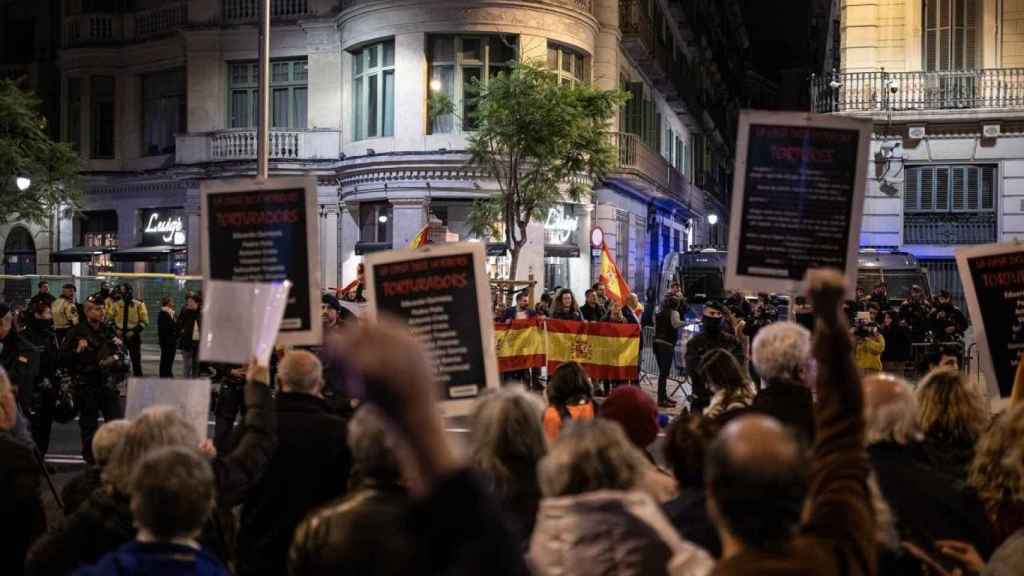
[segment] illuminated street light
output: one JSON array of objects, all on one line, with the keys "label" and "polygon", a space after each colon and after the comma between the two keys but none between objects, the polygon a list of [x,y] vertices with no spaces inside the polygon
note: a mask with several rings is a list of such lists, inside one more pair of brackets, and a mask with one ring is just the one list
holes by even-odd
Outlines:
[{"label": "illuminated street light", "polygon": [[441,81],[437,79],[432,79],[429,84],[431,91],[435,92],[439,92],[442,87]]},{"label": "illuminated street light", "polygon": [[707,216],[707,220],[709,224],[713,225],[717,224],[719,218],[717,214],[713,213],[712,213]]},{"label": "illuminated street light", "polygon": [[27,177],[16,177],[16,185],[20,191],[24,191],[28,189],[31,184],[31,180]]},{"label": "illuminated street light", "polygon": [[379,223],[384,224],[388,222],[388,216],[385,214],[381,214],[378,218]]}]

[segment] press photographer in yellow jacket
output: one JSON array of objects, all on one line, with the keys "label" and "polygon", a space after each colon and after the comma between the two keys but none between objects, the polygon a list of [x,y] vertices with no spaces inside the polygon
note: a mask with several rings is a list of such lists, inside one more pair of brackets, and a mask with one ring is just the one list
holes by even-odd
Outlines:
[{"label": "press photographer in yellow jacket", "polygon": [[109,304],[108,313],[116,332],[117,336],[123,340],[131,358],[133,375],[137,377],[142,377],[141,346],[141,333],[149,325],[149,315],[145,303],[134,298],[133,289],[130,284],[125,283],[119,289],[121,298]]}]

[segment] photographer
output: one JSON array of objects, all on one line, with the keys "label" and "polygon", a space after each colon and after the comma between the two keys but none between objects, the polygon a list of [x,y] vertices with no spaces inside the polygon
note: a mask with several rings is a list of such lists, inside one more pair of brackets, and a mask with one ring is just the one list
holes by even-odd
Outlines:
[{"label": "photographer", "polygon": [[149,317],[146,305],[141,301],[134,298],[133,289],[130,284],[125,283],[120,288],[121,300],[114,303],[110,309],[111,319],[115,328],[117,337],[124,341],[131,358],[133,376],[142,378],[141,341],[141,333],[149,325]]},{"label": "photographer", "polygon": [[879,334],[877,325],[870,317],[870,312],[860,312],[857,317],[856,323],[850,330],[854,337],[855,353],[855,361],[857,368],[864,372],[881,372],[883,368],[881,357],[885,349],[885,338]]},{"label": "photographer", "polygon": [[127,364],[122,347],[123,343],[104,322],[105,304],[99,295],[87,299],[84,306],[85,320],[70,330],[63,345],[62,354],[65,365],[70,372],[75,383],[75,402],[78,406],[83,458],[90,464],[94,462],[91,445],[98,425],[98,417],[101,412],[105,421],[123,418],[123,412],[120,402],[120,395],[112,377],[121,377],[127,370]]}]

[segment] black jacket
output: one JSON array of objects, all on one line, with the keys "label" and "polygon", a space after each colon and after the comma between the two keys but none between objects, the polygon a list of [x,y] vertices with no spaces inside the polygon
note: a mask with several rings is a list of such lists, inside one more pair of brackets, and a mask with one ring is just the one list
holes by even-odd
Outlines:
[{"label": "black jacket", "polygon": [[893,442],[880,442],[867,447],[869,457],[876,474],[880,488],[896,517],[901,540],[909,541],[927,549],[935,539],[951,539],[972,543],[984,559],[993,551],[991,530],[983,505],[973,492],[957,487],[952,480],[915,460],[916,447],[903,445]]},{"label": "black jacket", "polygon": [[95,465],[89,465],[86,469],[77,474],[65,484],[60,493],[64,506],[63,512],[65,517],[69,517],[83,505],[102,484],[102,469]]},{"label": "black jacket", "polygon": [[927,432],[917,451],[921,462],[960,484],[966,484],[969,471],[974,459],[977,439],[963,438],[955,438],[940,432]]},{"label": "black jacket", "polygon": [[[234,450],[211,461],[217,490],[217,508],[204,529],[200,543],[226,563],[231,562],[233,537],[230,522],[231,508],[241,503],[250,487],[261,475],[274,451],[275,416],[270,392],[266,385],[250,383],[246,386],[246,414],[240,430],[240,439]],[[67,519],[62,529],[49,533],[32,547],[26,563],[26,574],[37,574],[41,576],[57,576],[66,574],[82,564],[93,564],[104,554],[133,539],[135,535],[128,497],[105,488],[94,491],[84,505]]]},{"label": "black jacket", "polygon": [[4,519],[0,535],[0,572],[17,576],[22,575],[25,555],[32,542],[46,530],[46,518],[40,492],[41,472],[31,447],[6,432],[0,432],[0,514]]},{"label": "black jacket", "polygon": [[704,374],[699,369],[701,361],[705,354],[714,349],[722,349],[732,354],[740,366],[745,366],[746,362],[742,347],[737,339],[725,330],[723,322],[723,328],[720,332],[713,334],[703,331],[695,335],[686,342],[685,361],[685,366],[692,383],[695,394],[697,390],[707,391],[704,381]]},{"label": "black jacket", "polygon": [[201,328],[201,316],[199,310],[191,310],[186,308],[182,310],[178,317],[176,328],[178,340],[178,347],[182,350],[192,350],[196,345],[196,341],[192,338],[195,326],[198,322]]},{"label": "black jacket", "polygon": [[[100,371],[99,362],[112,354],[114,350],[112,340],[114,333],[111,327],[101,323],[97,328],[93,328],[88,321],[82,321],[67,332],[61,353],[63,365],[74,375],[93,373]],[[88,341],[88,347],[81,352],[77,352],[78,342],[82,339]]]},{"label": "black jacket", "polygon": [[879,333],[885,338],[885,348],[881,356],[882,362],[909,362],[912,358],[912,351],[911,336],[907,328],[898,323],[894,323],[888,326],[883,325],[879,326]]},{"label": "black jacket", "polygon": [[684,538],[701,546],[716,558],[721,558],[721,542],[716,528],[707,511],[707,506],[706,492],[702,490],[698,491],[684,489],[680,496],[662,505],[662,509],[673,525]]},{"label": "black jacket", "polygon": [[782,380],[768,382],[766,387],[759,392],[755,399],[750,411],[772,416],[798,433],[808,445],[813,442],[815,435],[815,426],[813,397],[809,388],[803,385]]},{"label": "black jacket", "polygon": [[161,307],[158,317],[158,332],[159,344],[162,349],[177,347],[177,326],[173,316]]},{"label": "black jacket", "polygon": [[581,315],[584,320],[592,322],[599,322],[604,321],[607,315],[607,311],[604,307],[597,305],[584,304],[579,310]]},{"label": "black jacket", "polygon": [[295,529],[308,512],[345,493],[352,464],[351,454],[347,446],[347,421],[332,413],[327,402],[320,398],[305,394],[281,392],[277,397],[277,412],[279,445],[262,478],[251,490],[242,509],[239,537],[239,573],[245,575],[277,575],[285,573],[289,548]]},{"label": "black jacket", "polygon": [[12,328],[2,343],[2,351],[0,351],[0,364],[7,373],[11,385],[17,388],[17,401],[26,412],[31,405],[32,391],[41,371],[41,350]]}]

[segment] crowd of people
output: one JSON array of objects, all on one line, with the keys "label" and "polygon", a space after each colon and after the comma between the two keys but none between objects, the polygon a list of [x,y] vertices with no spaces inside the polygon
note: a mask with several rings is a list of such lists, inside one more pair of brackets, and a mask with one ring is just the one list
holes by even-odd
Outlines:
[{"label": "crowd of people", "polygon": [[[412,335],[396,324],[339,323],[334,301],[324,300],[329,335],[318,355],[301,349],[285,352],[272,372],[255,364],[241,368],[244,415],[230,442],[218,447],[203,438],[175,408],[153,406],[131,421],[107,421],[90,440],[95,463],[65,489],[64,520],[47,528],[41,497],[40,466],[17,429],[19,414],[11,375],[0,371],[0,498],[13,515],[0,546],[4,574],[405,575],[409,574],[582,575],[883,574],[1020,575],[1024,559],[1024,401],[992,416],[985,399],[956,369],[938,365],[914,385],[898,375],[858,369],[856,329],[844,311],[844,280],[836,271],[811,271],[801,313],[813,314],[812,322],[764,321],[771,301],[763,298],[741,319],[731,309],[746,304],[735,299],[705,307],[690,375],[700,372],[693,402],[663,431],[656,400],[638,386],[618,386],[601,399],[583,367],[567,362],[552,374],[543,397],[513,385],[480,397],[471,413],[466,446],[454,446],[439,416],[430,360]],[[661,340],[679,331],[681,302],[670,296],[652,320]],[[324,397],[330,388],[361,392],[357,410],[342,410]],[[752,334],[748,354],[760,384],[756,386],[737,337]],[[0,308],[0,330],[10,330],[10,313]],[[573,306],[572,294],[551,314]],[[513,318],[530,316],[518,303]],[[99,315],[89,299],[86,314]]]}]

